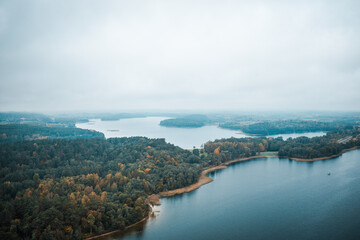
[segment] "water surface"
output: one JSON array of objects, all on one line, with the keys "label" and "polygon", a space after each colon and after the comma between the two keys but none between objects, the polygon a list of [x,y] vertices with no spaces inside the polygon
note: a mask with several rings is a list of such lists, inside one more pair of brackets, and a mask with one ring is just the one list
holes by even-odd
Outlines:
[{"label": "water surface", "polygon": [[271,158],[262,158],[234,164],[225,169],[208,174],[215,180],[190,193],[161,200],[162,205],[158,207],[159,213],[144,224],[125,233],[107,239],[135,240],[133,239],[151,240],[172,239],[176,240],[191,239],[315,239],[360,239],[360,150],[354,150],[334,159],[314,162],[298,162],[287,159]]},{"label": "water surface", "polygon": [[[210,126],[206,126],[199,128],[175,128],[163,127],[159,125],[160,121],[169,118],[165,117],[148,117],[144,118],[138,118],[122,119],[115,121],[102,121],[99,119],[93,119],[87,123],[77,123],[75,127],[86,129],[92,129],[104,133],[106,138],[115,137],[120,137],[143,136],[151,138],[165,138],[166,141],[186,149],[189,149],[195,147],[199,148],[203,144],[210,140],[234,137],[251,137],[243,134],[239,134],[239,131],[220,128],[214,125]],[[308,137],[321,136],[325,134],[324,132],[316,132],[312,133],[290,134],[275,135],[271,137],[283,136],[284,140],[290,137],[306,136]]]}]

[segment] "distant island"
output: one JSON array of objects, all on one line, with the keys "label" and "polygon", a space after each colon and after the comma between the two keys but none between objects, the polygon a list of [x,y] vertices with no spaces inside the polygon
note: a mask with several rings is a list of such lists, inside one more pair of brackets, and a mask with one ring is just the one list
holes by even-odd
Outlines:
[{"label": "distant island", "polygon": [[161,126],[168,127],[188,128],[195,128],[202,127],[211,122],[209,118],[207,116],[199,114],[192,114],[194,115],[189,115],[181,117],[169,119],[162,120],[160,123]]}]

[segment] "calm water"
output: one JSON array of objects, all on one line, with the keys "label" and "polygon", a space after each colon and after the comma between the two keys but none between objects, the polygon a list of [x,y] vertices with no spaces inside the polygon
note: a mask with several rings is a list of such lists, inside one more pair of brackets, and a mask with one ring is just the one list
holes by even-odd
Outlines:
[{"label": "calm water", "polygon": [[[170,198],[162,199],[162,205],[155,209],[161,211],[144,224],[124,234],[112,237],[107,239],[135,240],[133,239],[151,240],[172,239],[176,240],[191,239],[315,239],[360,239],[360,150],[346,153],[338,158],[310,163],[292,161],[287,159],[271,158],[263,158],[234,164],[225,169],[210,174],[214,181],[193,192]],[[327,175],[330,170],[331,175]]]},{"label": "calm water", "polygon": [[[230,130],[219,128],[216,126],[206,126],[199,128],[169,128],[160,126],[159,124],[161,120],[168,119],[165,117],[148,117],[144,118],[139,118],[123,119],[115,121],[102,121],[98,119],[91,120],[91,122],[85,123],[80,123],[76,124],[76,127],[86,129],[92,129],[104,133],[106,138],[115,137],[145,136],[151,138],[165,138],[166,141],[186,149],[193,148],[193,146],[198,147],[210,140],[233,137],[246,137],[246,135],[238,134],[239,131]],[[317,132],[313,133],[289,134],[275,135],[278,136],[283,136],[284,140],[290,137],[306,136],[311,137],[324,135],[324,132]]]}]

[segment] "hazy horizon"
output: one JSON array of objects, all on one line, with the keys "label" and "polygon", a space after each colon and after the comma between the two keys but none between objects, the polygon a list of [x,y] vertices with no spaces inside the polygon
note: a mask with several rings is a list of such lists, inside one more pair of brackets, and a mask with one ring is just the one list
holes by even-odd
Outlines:
[{"label": "hazy horizon", "polygon": [[325,0],[311,1],[257,1],[155,1],[151,2],[139,1],[124,2],[120,1],[26,1],[0,1],[0,111],[55,112],[163,112],[171,111],[186,112],[248,111],[252,112],[277,111],[301,111],[360,112],[360,13],[360,2],[353,0],[330,2]]}]

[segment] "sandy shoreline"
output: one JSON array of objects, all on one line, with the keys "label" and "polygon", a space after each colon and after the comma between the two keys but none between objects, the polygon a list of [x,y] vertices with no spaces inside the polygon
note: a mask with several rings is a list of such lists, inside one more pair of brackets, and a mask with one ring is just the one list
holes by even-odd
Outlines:
[{"label": "sandy shoreline", "polygon": [[[195,183],[186,187],[181,188],[165,192],[161,192],[158,194],[154,194],[148,197],[149,203],[155,205],[160,205],[160,198],[165,197],[170,197],[179,194],[190,192],[197,189],[203,185],[214,180],[207,176],[205,176],[209,173],[221,169],[225,169],[229,165],[237,162],[246,161],[254,159],[261,158],[280,157],[278,156],[251,156],[251,157],[235,159],[224,163],[220,165],[212,167],[202,171],[198,181]],[[344,153],[348,151],[356,150],[360,147],[357,146],[349,149],[344,149],[343,151],[336,155],[325,157],[310,159],[284,157],[292,160],[305,162],[309,162],[329,159],[338,157]]]},{"label": "sandy shoreline", "polygon": [[[208,183],[214,180],[206,175],[211,172],[218,170],[227,168],[228,165],[238,162],[247,161],[254,159],[260,158],[264,158],[279,157],[277,156],[251,156],[251,157],[235,159],[221,164],[221,165],[211,167],[202,171],[200,176],[197,182],[189,186],[164,192],[160,192],[159,194],[153,194],[148,197],[146,201],[150,208],[148,216],[144,218],[138,222],[128,226],[123,230],[117,230],[106,233],[88,238],[85,240],[95,239],[124,231],[129,229],[147,220],[151,216],[152,212],[151,205],[161,205],[160,198],[165,197],[169,197],[193,191]],[[288,157],[284,157],[292,160],[304,162],[309,162],[329,159],[338,157],[344,153],[348,151],[356,150],[356,149],[360,148],[358,145],[354,147],[349,149],[345,149],[338,154],[326,157],[316,158],[312,159],[292,158]]]},{"label": "sandy shoreline", "polygon": [[186,187],[181,188],[164,192],[160,192],[159,194],[155,194],[151,195],[148,199],[150,204],[156,205],[160,205],[160,198],[165,197],[169,197],[180,194],[187,193],[193,191],[206,184],[214,180],[207,176],[205,176],[209,173],[218,170],[227,168],[228,165],[238,162],[251,160],[252,159],[270,157],[276,157],[274,156],[251,156],[251,157],[235,159],[221,164],[222,165],[214,166],[202,171],[198,181],[195,183]]}]

